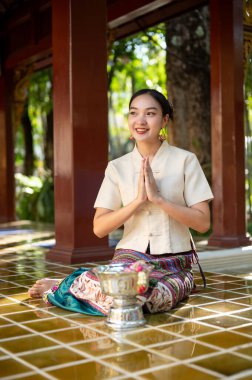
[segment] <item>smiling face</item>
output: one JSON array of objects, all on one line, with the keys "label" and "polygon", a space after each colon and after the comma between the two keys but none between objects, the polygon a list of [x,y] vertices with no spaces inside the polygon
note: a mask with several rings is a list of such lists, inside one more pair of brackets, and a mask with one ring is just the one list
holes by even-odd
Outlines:
[{"label": "smiling face", "polygon": [[165,127],[167,123],[168,119],[168,115],[164,116],[163,117],[161,105],[150,95],[148,94],[142,94],[144,95],[137,96],[132,102],[130,106],[128,119],[128,123],[130,131],[136,142],[146,142],[150,143],[159,141],[158,138],[161,128]]}]

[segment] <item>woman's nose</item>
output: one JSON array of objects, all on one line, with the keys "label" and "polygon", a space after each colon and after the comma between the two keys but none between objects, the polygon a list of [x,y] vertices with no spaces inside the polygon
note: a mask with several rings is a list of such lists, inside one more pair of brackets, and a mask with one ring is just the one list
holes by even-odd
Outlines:
[{"label": "woman's nose", "polygon": [[146,119],[144,115],[139,115],[137,122],[139,124],[146,124]]}]

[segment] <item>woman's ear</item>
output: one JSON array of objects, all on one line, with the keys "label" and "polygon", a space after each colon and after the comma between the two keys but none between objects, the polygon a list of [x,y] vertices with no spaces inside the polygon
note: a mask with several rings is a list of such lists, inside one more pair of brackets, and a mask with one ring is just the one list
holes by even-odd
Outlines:
[{"label": "woman's ear", "polygon": [[165,124],[168,124],[169,119],[169,115],[167,113],[164,117],[164,120]]}]

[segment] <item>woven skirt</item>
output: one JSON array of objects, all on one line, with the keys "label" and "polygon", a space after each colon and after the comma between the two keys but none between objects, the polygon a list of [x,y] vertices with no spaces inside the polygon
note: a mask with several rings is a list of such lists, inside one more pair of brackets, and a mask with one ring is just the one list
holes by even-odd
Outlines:
[{"label": "woven skirt", "polygon": [[[143,260],[153,265],[153,269],[150,275],[149,287],[146,293],[137,296],[139,302],[143,307],[144,313],[155,313],[168,311],[173,308],[182,300],[189,296],[194,287],[194,283],[192,271],[193,255],[193,251],[188,252],[175,255],[152,255],[131,250],[117,249],[111,263],[132,263],[139,260]],[[88,268],[79,268],[44,294],[44,300],[49,303],[65,309],[91,315],[102,315],[106,316],[113,302],[113,298],[102,293],[99,281],[94,272]]]}]

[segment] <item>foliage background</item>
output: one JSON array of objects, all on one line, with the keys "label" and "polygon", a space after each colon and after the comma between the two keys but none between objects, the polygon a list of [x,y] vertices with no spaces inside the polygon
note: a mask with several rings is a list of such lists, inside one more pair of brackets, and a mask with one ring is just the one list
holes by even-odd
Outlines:
[{"label": "foliage background", "polygon": [[247,229],[252,236],[252,54],[248,57],[246,75],[245,73],[244,98],[245,102],[244,113],[245,137],[245,162],[246,172],[245,170],[246,180],[245,184],[246,190],[246,200],[247,222]]},{"label": "foliage background", "polygon": [[[210,55],[209,40],[209,18],[208,7],[203,7],[143,31],[122,40],[114,41],[109,45],[107,70],[108,74],[109,136],[109,143],[108,160],[114,159],[132,150],[133,143],[129,138],[127,123],[128,105],[131,95],[137,90],[143,88],[154,88],[164,93],[175,106],[175,121],[169,125],[168,138],[172,144],[196,152],[210,183],[211,179],[210,104],[210,91],[209,84],[210,76],[209,59]],[[16,132],[15,156],[16,174],[16,208],[18,218],[49,222],[54,222],[53,177],[53,121],[52,86],[52,69],[48,68],[34,73],[29,80],[26,103],[23,116]],[[252,232],[252,68],[250,59],[245,82],[245,105],[244,117],[246,132],[246,197],[248,229]]]},{"label": "foliage background", "polygon": [[22,117],[16,131],[15,156],[16,203],[16,212],[18,219],[22,219],[52,223],[54,222],[54,197],[53,174],[53,131],[52,114],[53,110],[52,95],[52,68],[48,68],[43,70],[35,72],[29,79],[29,86],[26,88],[27,94]]}]

